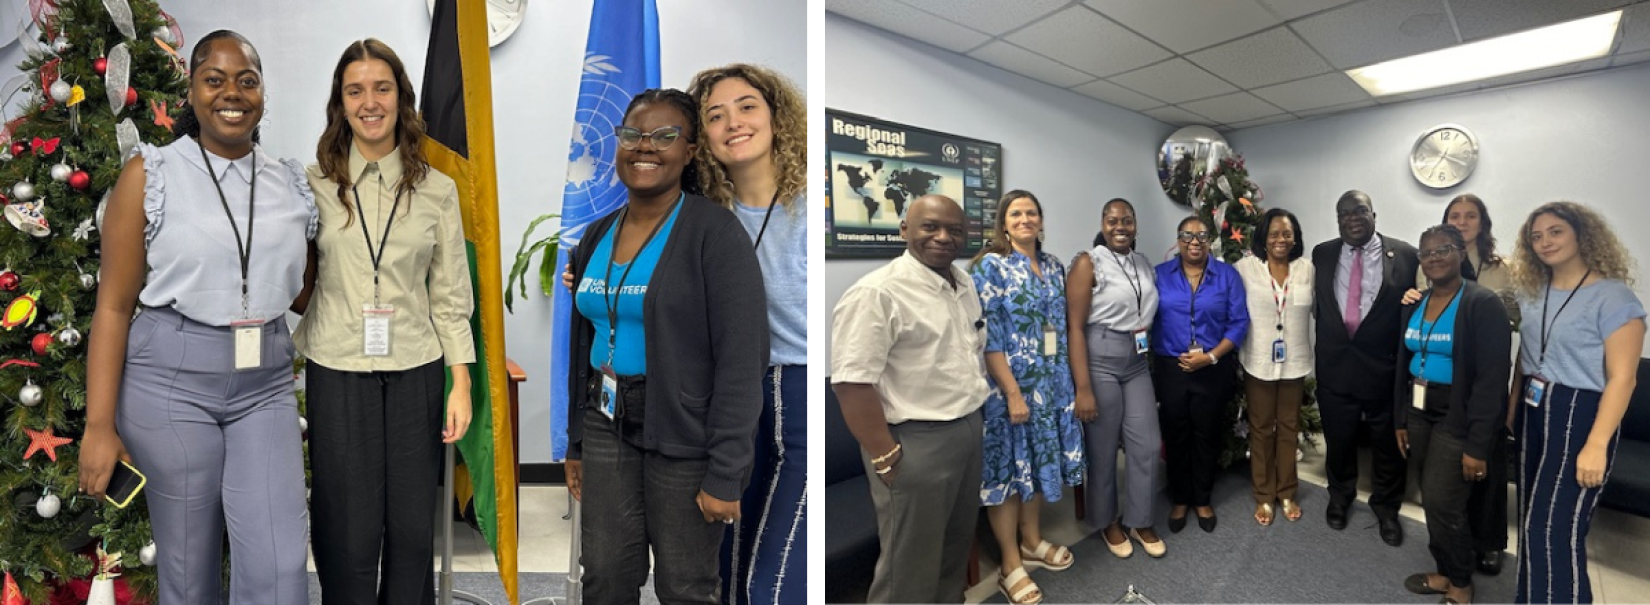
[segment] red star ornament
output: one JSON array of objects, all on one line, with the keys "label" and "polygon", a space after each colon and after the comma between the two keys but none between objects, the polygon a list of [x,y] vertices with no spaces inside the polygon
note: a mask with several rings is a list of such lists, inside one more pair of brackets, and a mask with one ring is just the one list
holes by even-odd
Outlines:
[{"label": "red star ornament", "polygon": [[1244,238],[1243,234],[1235,227],[1231,231],[1231,239],[1236,242],[1241,244],[1243,242]]},{"label": "red star ornament", "polygon": [[25,433],[31,438],[31,443],[24,456],[25,461],[29,459],[38,451],[44,451],[53,462],[57,460],[55,449],[58,446],[70,444],[73,440],[69,438],[57,437],[53,435],[53,429],[49,427],[43,431],[38,431],[31,429],[24,429]]},{"label": "red star ornament", "polygon": [[174,126],[174,121],[168,114],[163,104],[157,100],[150,100],[150,106],[154,116],[154,124],[170,130]]}]

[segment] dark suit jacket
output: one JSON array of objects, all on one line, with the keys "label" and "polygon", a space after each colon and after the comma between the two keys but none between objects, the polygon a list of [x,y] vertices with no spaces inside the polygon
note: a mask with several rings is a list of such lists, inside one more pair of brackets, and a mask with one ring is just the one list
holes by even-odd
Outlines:
[{"label": "dark suit jacket", "polygon": [[1390,401],[1401,334],[1401,299],[1404,292],[1415,285],[1419,264],[1416,248],[1406,242],[1376,233],[1383,243],[1383,279],[1372,307],[1361,323],[1355,336],[1349,336],[1343,321],[1342,309],[1336,298],[1335,285],[1339,254],[1344,244],[1340,237],[1315,246],[1311,256],[1315,271],[1314,312],[1316,319],[1315,370],[1319,388],[1357,399]]},{"label": "dark suit jacket", "polygon": [[[1506,415],[1510,369],[1511,330],[1505,307],[1497,293],[1471,281],[1464,281],[1453,328],[1451,359],[1453,363],[1449,408],[1444,417],[1442,428],[1465,443],[1467,454],[1480,460],[1488,460]],[[1409,410],[1414,404],[1408,365],[1415,354],[1406,347],[1400,347],[1395,385],[1395,427],[1405,428]],[[1415,313],[1422,312],[1423,305],[1419,303],[1404,308],[1400,326],[1407,326]]]}]

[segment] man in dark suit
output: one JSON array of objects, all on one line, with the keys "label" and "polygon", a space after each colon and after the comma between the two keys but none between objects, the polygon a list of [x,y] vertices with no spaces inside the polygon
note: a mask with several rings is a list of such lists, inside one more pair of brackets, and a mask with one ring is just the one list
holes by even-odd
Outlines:
[{"label": "man in dark suit", "polygon": [[1316,355],[1317,397],[1323,421],[1327,455],[1326,466],[1330,498],[1326,514],[1327,525],[1338,531],[1346,526],[1349,507],[1357,496],[1358,458],[1356,439],[1360,425],[1368,426],[1373,444],[1371,508],[1379,521],[1381,539],[1393,546],[1401,545],[1403,535],[1397,516],[1405,490],[1406,462],[1397,447],[1392,405],[1396,359],[1401,340],[1401,296],[1415,284],[1419,265],[1416,249],[1409,243],[1376,233],[1374,205],[1367,194],[1355,190],[1344,193],[1335,204],[1340,237],[1314,247],[1312,254],[1315,276]]}]

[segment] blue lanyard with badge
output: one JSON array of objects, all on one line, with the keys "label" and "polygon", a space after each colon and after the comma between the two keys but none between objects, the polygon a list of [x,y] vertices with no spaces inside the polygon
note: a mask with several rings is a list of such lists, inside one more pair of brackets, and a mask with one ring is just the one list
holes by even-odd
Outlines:
[{"label": "blue lanyard with badge", "polygon": [[[197,136],[196,142],[235,236],[241,279],[241,315],[231,322],[234,344],[234,370],[239,371],[260,368],[262,347],[261,338],[264,319],[252,317],[249,307],[249,264],[252,245],[256,204],[255,200],[257,176],[256,157],[252,157],[252,170],[249,192],[248,228],[244,242],[216,173],[212,167],[210,157]],[[223,176],[228,177],[228,166]]]},{"label": "blue lanyard with badge", "polygon": [[[1416,329],[1420,337],[1418,349],[1419,361],[1419,371],[1412,379],[1412,405],[1415,409],[1426,411],[1426,392],[1429,382],[1424,376],[1424,370],[1428,353],[1427,348],[1431,342],[1432,336],[1443,317],[1444,311],[1440,312],[1438,317],[1428,325],[1425,319],[1426,309],[1431,297],[1430,292],[1420,303],[1418,315],[1421,324],[1426,326],[1425,330]],[[1461,296],[1464,286],[1457,291],[1445,308],[1445,312]]]},{"label": "blue lanyard with badge", "polygon": [[[363,355],[370,357],[390,356],[392,337],[391,325],[395,311],[393,304],[383,304],[381,300],[380,267],[387,243],[388,234],[399,206],[400,192],[396,193],[389,217],[385,221],[383,231],[375,253],[367,226],[362,202],[357,187],[352,187],[357,212],[373,269],[373,300],[369,303],[363,303],[362,313],[363,329]],[[379,187],[380,199],[383,189],[383,176],[379,172]]]},{"label": "blue lanyard with badge", "polygon": [[1543,301],[1542,314],[1542,325],[1540,331],[1540,352],[1535,372],[1530,375],[1525,391],[1524,402],[1531,407],[1539,407],[1548,395],[1549,380],[1542,375],[1544,363],[1550,336],[1559,316],[1590,276],[1591,271],[1590,267],[1552,317],[1547,317],[1546,310],[1549,303],[1552,286],[1550,278]]},{"label": "blue lanyard with badge", "polygon": [[611,284],[611,272],[620,245],[622,233],[629,208],[628,204],[621,209],[613,235],[603,281],[604,290],[601,294],[609,323],[608,341],[609,349],[606,363],[601,366],[602,382],[599,410],[611,421],[622,413],[617,384],[617,373],[612,369],[615,355],[619,299],[628,275],[659,231],[685,197],[683,193],[660,217],[626,266],[617,285]]}]

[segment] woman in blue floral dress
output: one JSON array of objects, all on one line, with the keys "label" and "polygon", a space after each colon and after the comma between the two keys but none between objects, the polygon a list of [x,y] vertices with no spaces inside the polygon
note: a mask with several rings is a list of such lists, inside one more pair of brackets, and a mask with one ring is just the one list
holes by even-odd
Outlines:
[{"label": "woman in blue floral dress", "polygon": [[1044,541],[1038,525],[1041,503],[1059,501],[1064,487],[1081,484],[1085,465],[1083,435],[1074,414],[1075,390],[1067,357],[1066,326],[1065,268],[1056,258],[1041,251],[1042,207],[1030,192],[1018,190],[1007,193],[1000,202],[993,242],[974,259],[970,269],[985,315],[987,338],[985,360],[993,391],[985,403],[984,458],[981,497],[1003,554],[999,587],[1012,604],[1040,603],[1042,596],[1023,568],[1028,565],[1059,571],[1070,567],[1074,559],[1067,548]]}]

